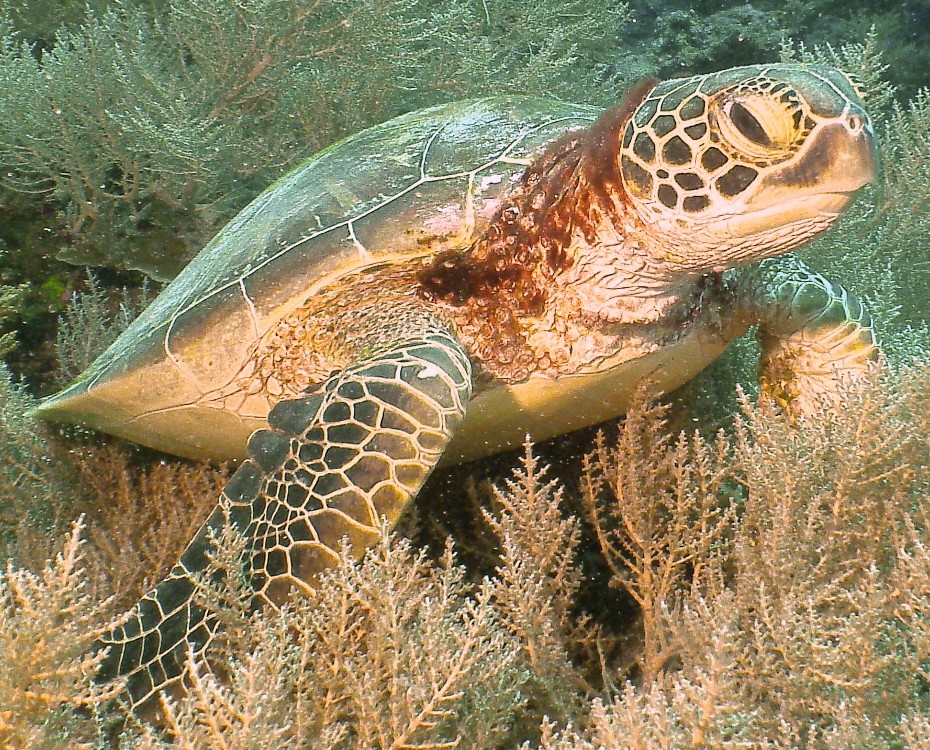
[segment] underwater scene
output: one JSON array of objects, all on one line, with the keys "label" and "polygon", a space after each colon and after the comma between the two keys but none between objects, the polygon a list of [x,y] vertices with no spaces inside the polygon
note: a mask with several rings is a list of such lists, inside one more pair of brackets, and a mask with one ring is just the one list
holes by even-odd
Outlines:
[{"label": "underwater scene", "polygon": [[930,2],[559,0],[0,0],[0,748],[629,749],[930,749]]}]

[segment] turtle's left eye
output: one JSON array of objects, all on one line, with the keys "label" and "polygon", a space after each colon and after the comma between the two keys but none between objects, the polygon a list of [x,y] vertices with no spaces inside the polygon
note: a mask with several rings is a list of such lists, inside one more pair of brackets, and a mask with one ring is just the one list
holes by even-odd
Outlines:
[{"label": "turtle's left eye", "polygon": [[725,106],[725,112],[742,135],[752,142],[765,147],[772,147],[772,142],[759,120],[742,104],[738,102],[733,102]]},{"label": "turtle's left eye", "polygon": [[793,96],[784,92],[774,95],[768,92],[750,91],[737,91],[723,96],[719,101],[714,120],[724,142],[745,156],[768,159],[781,152],[790,151],[800,136],[798,124],[801,103]]}]

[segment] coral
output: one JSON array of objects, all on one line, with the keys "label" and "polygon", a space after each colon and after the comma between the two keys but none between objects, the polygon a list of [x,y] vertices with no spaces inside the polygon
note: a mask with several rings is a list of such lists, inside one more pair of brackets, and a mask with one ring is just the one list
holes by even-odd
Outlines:
[{"label": "coral", "polygon": [[909,750],[927,750],[930,746],[930,718],[924,717],[910,717],[902,723],[901,730],[901,736]]},{"label": "coral", "polygon": [[[664,650],[665,659],[651,676],[636,677],[608,701],[595,700],[584,729],[545,729],[541,747],[551,750],[574,748],[769,748],[926,747],[927,712],[922,695],[926,682],[930,561],[927,551],[930,491],[930,459],[927,379],[929,364],[895,374],[874,372],[870,381],[851,389],[844,409],[797,428],[773,411],[747,404],[728,454],[699,439],[663,437],[661,408],[640,406],[629,417],[614,451],[605,461],[602,443],[587,464],[585,492],[599,492],[595,508],[601,541],[610,556],[626,556],[629,567],[614,566],[614,580],[643,601],[653,600],[664,628],[650,636],[644,615],[644,656]],[[712,525],[692,525],[692,538],[713,540],[681,576],[662,575],[676,559],[668,550],[688,550],[678,533],[654,533],[654,528],[675,530],[695,517],[687,503],[672,505],[664,498],[698,496],[707,487],[719,503],[729,497],[738,514],[701,513]],[[688,454],[691,477],[660,470]],[[638,502],[636,493],[642,480],[650,483],[643,492],[659,502]],[[644,478],[643,466],[658,466],[655,476]],[[721,470],[729,480],[714,488]],[[652,576],[643,562],[652,561]]]},{"label": "coral", "polygon": [[315,727],[333,736],[338,732],[344,737],[336,746],[403,747],[410,744],[428,747],[461,746],[486,747],[506,725],[505,720],[522,701],[518,688],[525,678],[514,647],[492,602],[490,586],[486,584],[468,598],[461,569],[454,567],[450,551],[438,566],[428,564],[402,541],[394,554],[386,544],[366,557],[361,566],[344,566],[321,584],[319,603],[312,602],[302,613],[313,651],[308,656],[304,699],[299,711]]},{"label": "coral", "polygon": [[664,406],[650,406],[642,397],[624,420],[616,446],[609,448],[600,435],[593,453],[586,457],[581,485],[582,503],[612,575],[612,585],[624,588],[639,606],[644,638],[637,666],[644,683],[649,687],[678,653],[666,609],[689,584],[689,580],[702,578],[705,567],[717,565],[721,546],[732,526],[735,513],[724,484],[730,477],[728,445],[722,435],[710,446],[697,434],[689,441],[682,432],[677,438],[667,430]]},{"label": "coral", "polygon": [[82,513],[86,519],[82,527],[99,594],[115,594],[110,609],[129,606],[173,563],[217,499],[229,472],[228,467],[214,467],[176,460],[146,462],[132,449],[120,443],[63,443],[30,415],[35,402],[23,386],[13,383],[5,369],[0,367],[0,547],[3,556],[36,571],[42,567],[48,556],[48,539],[64,532]]},{"label": "coral", "polygon": [[533,454],[531,445],[526,443],[520,467],[504,485],[492,489],[492,504],[498,512],[483,511],[484,518],[500,544],[500,556],[491,587],[494,602],[506,625],[521,648],[532,677],[523,688],[524,693],[533,695],[533,704],[541,715],[569,721],[579,710],[578,694],[594,692],[575,666],[575,658],[582,654],[587,643],[597,640],[598,634],[575,616],[575,600],[581,585],[581,573],[576,562],[581,533],[578,520],[563,515],[562,490],[555,480],[545,481],[546,469]]},{"label": "coral", "polygon": [[[206,653],[188,658],[187,692],[161,701],[159,729],[139,717],[122,716],[121,747],[438,747],[644,748],[925,748],[928,713],[924,695],[930,664],[930,363],[894,370],[876,368],[864,382],[849,386],[844,408],[795,424],[774,409],[745,402],[734,432],[709,441],[670,428],[668,407],[638,402],[613,439],[600,438],[582,468],[579,491],[590,529],[564,514],[567,494],[528,448],[513,478],[493,490],[486,524],[498,543],[494,574],[477,581],[455,562],[450,543],[435,561],[390,533],[359,562],[347,559],[321,578],[316,594],[280,610],[253,612],[242,564],[245,542],[227,528],[210,571],[200,578],[198,596],[222,616],[222,632]],[[140,590],[141,580],[106,579],[104,568],[152,568],[165,564],[145,557],[156,540],[188,532],[146,529],[158,515],[191,514],[176,498],[186,493],[214,497],[220,477],[192,479],[198,468],[139,469],[126,452],[100,448],[76,459],[81,483],[95,485],[98,498],[139,495],[158,510],[98,500],[93,509],[83,548],[74,530],[62,556],[35,575],[11,566],[0,584],[7,602],[0,631],[0,652],[24,668],[3,720],[39,748],[48,736],[83,743],[120,714],[98,706],[96,724],[69,718],[70,707],[102,696],[83,683],[93,663],[80,658],[115,605],[104,596],[112,587]],[[636,622],[593,622],[581,606],[582,563],[599,547],[612,585],[630,593],[642,613]],[[601,634],[603,628],[630,630],[619,652]],[[25,612],[47,637],[20,638]],[[125,539],[118,565],[99,540]],[[19,651],[41,639],[41,665]],[[54,685],[37,689],[44,675],[57,675]]]},{"label": "coral", "polygon": [[80,512],[68,510],[66,487],[74,479],[65,471],[56,471],[52,468],[53,458],[53,447],[44,429],[29,413],[34,401],[22,384],[14,383],[6,367],[0,366],[0,547],[4,557],[13,556],[20,562],[29,561],[39,564],[48,556],[46,536],[51,530],[71,522]]},{"label": "coral", "polygon": [[[464,580],[464,570],[454,564],[450,547],[439,563],[430,562],[407,542],[388,534],[358,563],[346,552],[340,565],[323,576],[315,596],[275,613],[248,614],[249,595],[244,581],[215,573],[237,567],[235,537],[228,529],[223,531],[223,556],[201,580],[203,594],[215,605],[220,600],[230,605],[221,645],[208,654],[215,671],[230,677],[220,680],[201,658],[189,658],[187,668],[190,686],[181,700],[162,699],[163,725],[177,738],[172,747],[220,748],[237,747],[274,748],[289,746],[407,748],[490,747],[506,733],[508,720],[523,701],[519,688],[527,677],[517,650],[493,604],[492,586],[487,582],[474,590]],[[141,733],[133,748],[163,747],[151,729],[140,725]]]},{"label": "coral", "polygon": [[111,303],[115,291],[103,288],[93,273],[88,273],[86,290],[74,292],[62,313],[57,329],[55,346],[57,365],[55,376],[58,386],[63,387],[78,377],[130,324],[153,298],[146,283],[136,295],[124,288],[115,303],[116,313],[111,314]]},{"label": "coral", "polygon": [[105,591],[113,593],[115,607],[128,608],[166,573],[213,508],[230,473],[227,466],[216,467],[177,460],[141,461],[131,448],[117,442],[101,444],[90,443],[74,447],[61,459],[69,464],[76,485],[72,512],[81,512],[89,519],[85,534],[91,555]]},{"label": "coral", "polygon": [[119,686],[90,686],[90,680],[101,660],[101,655],[89,655],[92,642],[116,623],[106,616],[109,603],[98,601],[90,594],[84,547],[81,537],[83,523],[78,521],[59,551],[37,574],[9,565],[0,576],[0,744],[5,748],[49,749],[62,747],[66,739],[72,740],[70,747],[91,747],[96,735],[96,723],[85,713],[77,713],[76,709],[94,709],[115,696]]},{"label": "coral", "polygon": [[[14,313],[18,308],[25,294],[27,289],[26,285],[13,286],[3,285],[0,288],[0,321]],[[14,332],[7,332],[0,334],[0,359],[8,354],[17,344]]]},{"label": "coral", "polygon": [[[22,32],[31,45],[35,45],[40,49],[46,49],[54,45],[57,32],[62,25],[75,26],[86,20],[87,12],[100,12],[106,8],[108,0],[55,0],[54,4],[43,2],[18,2],[14,0],[9,0],[2,5],[8,15],[10,23]],[[162,0],[152,0],[151,5],[153,11],[157,11],[162,4]]]},{"label": "coral", "polygon": [[619,94],[602,85],[613,39],[627,19],[623,4],[602,2],[595,11],[580,2],[431,3],[428,8],[412,0],[386,2],[204,0],[165,1],[154,19],[143,9],[120,5],[87,14],[84,25],[59,28],[53,45],[37,59],[27,41],[0,9],[0,187],[38,197],[37,213],[47,214],[49,203],[59,211],[53,226],[59,254],[77,263],[141,269],[160,279],[169,278],[245,203],[289,167],[342,136],[416,107],[497,91],[573,95],[608,103]]}]

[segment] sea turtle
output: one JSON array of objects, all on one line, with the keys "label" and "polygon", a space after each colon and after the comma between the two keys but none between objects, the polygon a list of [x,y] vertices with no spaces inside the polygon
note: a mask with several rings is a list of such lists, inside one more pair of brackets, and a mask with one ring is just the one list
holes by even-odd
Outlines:
[{"label": "sea turtle", "polygon": [[251,574],[257,599],[277,606],[331,564],[344,537],[359,553],[399,516],[437,463],[462,461],[621,415],[642,378],[668,391],[695,375],[754,324],[763,349],[761,376],[764,391],[801,414],[815,409],[820,395],[835,393],[838,380],[861,372],[877,351],[868,315],[854,297],[785,253],[829,227],[874,172],[874,135],[861,101],[845,75],[824,67],[772,64],[641,85],[617,108],[602,113],[590,107],[513,95],[437,106],[380,124],[319,153],[271,186],[230,222],[77,382],[39,406],[42,417],[77,422],[181,456],[245,460],[225,488],[220,503],[166,579],[140,601],[127,622],[103,640],[112,646],[102,672],[128,674],[131,699],[141,702],[177,676],[179,655],[212,639],[217,619],[193,601],[190,573],[205,568],[211,535],[227,516],[251,543]]}]

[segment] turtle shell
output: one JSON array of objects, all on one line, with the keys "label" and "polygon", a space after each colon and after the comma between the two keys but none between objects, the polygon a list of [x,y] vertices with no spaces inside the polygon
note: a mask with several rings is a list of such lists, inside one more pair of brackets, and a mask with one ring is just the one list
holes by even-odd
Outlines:
[{"label": "turtle shell", "polygon": [[439,106],[402,116],[348,138],[315,155],[270,186],[232,220],[73,385],[39,405],[42,416],[85,424],[171,453],[198,458],[243,457],[248,434],[266,423],[268,399],[233,393],[235,379],[256,342],[284,316],[305,304],[310,296],[349,273],[470,244],[484,230],[499,201],[545,145],[569,129],[589,126],[599,113],[595,108],[524,97],[496,97]]}]

